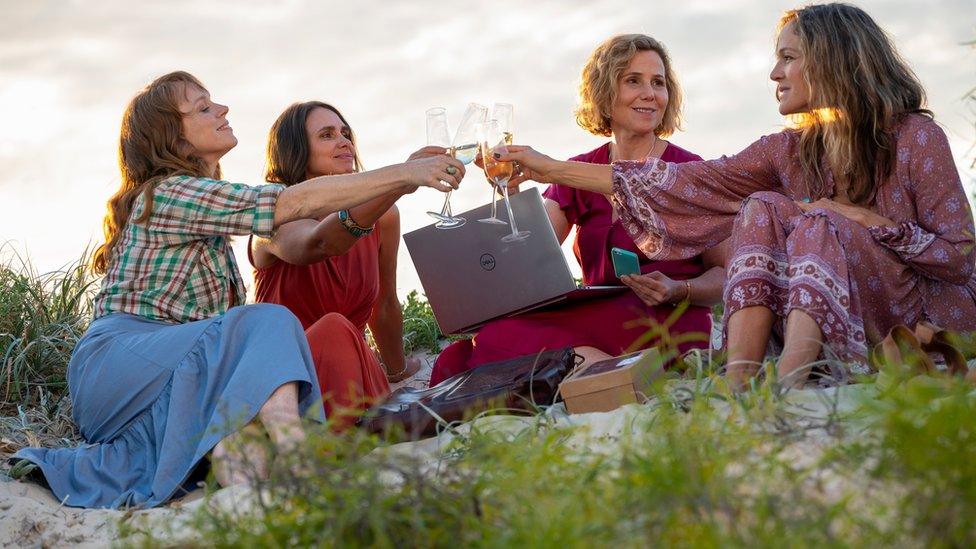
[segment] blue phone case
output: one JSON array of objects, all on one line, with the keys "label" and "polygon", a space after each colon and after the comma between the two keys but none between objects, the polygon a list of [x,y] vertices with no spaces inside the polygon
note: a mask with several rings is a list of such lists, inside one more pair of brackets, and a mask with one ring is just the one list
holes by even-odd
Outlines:
[{"label": "blue phone case", "polygon": [[634,253],[628,250],[615,247],[611,249],[611,257],[614,268],[615,275],[619,278],[626,275],[632,275],[639,274],[640,270],[638,256]]}]

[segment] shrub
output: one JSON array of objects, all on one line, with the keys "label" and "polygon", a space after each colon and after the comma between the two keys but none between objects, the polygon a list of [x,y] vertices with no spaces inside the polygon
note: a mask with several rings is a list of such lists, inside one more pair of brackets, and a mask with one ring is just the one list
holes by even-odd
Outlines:
[{"label": "shrub", "polygon": [[71,352],[90,322],[95,284],[87,269],[89,254],[87,250],[78,260],[57,271],[39,274],[27,258],[11,251],[7,246],[8,258],[0,267],[0,362],[0,414],[6,415],[14,412],[18,406],[37,406],[45,402],[56,402],[67,392],[66,371]]}]

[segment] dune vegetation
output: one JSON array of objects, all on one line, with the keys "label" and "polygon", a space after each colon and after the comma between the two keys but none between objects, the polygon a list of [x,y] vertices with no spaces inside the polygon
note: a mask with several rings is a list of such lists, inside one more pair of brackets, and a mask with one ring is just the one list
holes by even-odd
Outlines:
[{"label": "dune vegetation", "polygon": [[[395,444],[355,431],[339,436],[317,429],[300,455],[279,456],[272,480],[256,483],[233,508],[204,506],[173,537],[122,518],[119,529],[127,544],[155,546],[177,537],[182,543],[225,546],[344,545],[397,546],[563,546],[676,544],[702,546],[779,546],[918,545],[956,547],[976,545],[976,429],[976,391],[955,378],[918,376],[896,364],[854,386],[786,392],[771,375],[742,396],[728,392],[709,355],[686,356],[686,369],[662,380],[647,403],[585,420],[565,415],[561,406],[541,407],[534,417],[484,416],[462,425],[443,425],[443,435],[427,442]],[[80,442],[71,422],[65,372],[71,349],[89,323],[94,283],[83,267],[86,256],[56,272],[38,274],[24,256],[10,254],[0,269],[0,350],[4,359],[0,371],[0,452],[5,457],[24,445],[71,445]],[[422,297],[411,293],[404,307],[408,350],[435,350],[441,337]]]}]

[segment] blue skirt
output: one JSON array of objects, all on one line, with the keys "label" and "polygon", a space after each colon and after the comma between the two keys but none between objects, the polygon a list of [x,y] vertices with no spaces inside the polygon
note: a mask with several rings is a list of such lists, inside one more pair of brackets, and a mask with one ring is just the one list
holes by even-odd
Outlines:
[{"label": "blue skirt", "polygon": [[287,308],[267,303],[236,307],[212,319],[174,325],[127,314],[115,313],[95,320],[74,350],[68,369],[68,383],[73,406],[73,418],[88,445],[60,449],[24,448],[14,455],[37,464],[57,498],[72,507],[153,507],[193,487],[189,476],[216,444],[254,419],[262,405],[276,389],[287,382],[299,382],[300,413],[320,421],[324,416],[315,370],[303,328]]}]

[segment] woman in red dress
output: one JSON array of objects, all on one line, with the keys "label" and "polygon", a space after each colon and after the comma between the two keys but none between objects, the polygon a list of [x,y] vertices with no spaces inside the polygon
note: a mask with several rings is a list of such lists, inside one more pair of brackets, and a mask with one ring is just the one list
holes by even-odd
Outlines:
[{"label": "woman in red dress", "polygon": [[[564,242],[573,226],[577,229],[574,252],[582,268],[584,285],[627,284],[632,292],[493,321],[484,326],[473,340],[453,343],[436,360],[430,385],[481,364],[568,346],[588,360],[597,360],[662,343],[667,338],[682,352],[693,347],[706,347],[711,328],[710,307],[721,298],[723,275],[721,246],[696,258],[674,261],[649,261],[613,214],[613,207],[604,195],[553,183],[545,193],[547,213],[559,240]],[[594,51],[583,70],[577,121],[585,130],[614,140],[571,160],[605,165],[614,160],[655,158],[678,163],[702,159],[698,156],[663,140],[680,127],[681,93],[664,46],[646,35],[620,35],[607,40]],[[636,252],[641,260],[641,275],[616,279],[609,254],[614,246]],[[689,300],[688,309],[672,320],[677,304]]]},{"label": "woman in red dress", "polygon": [[[297,316],[306,331],[330,424],[339,429],[349,425],[369,403],[389,393],[389,383],[409,378],[420,369],[419,359],[405,360],[402,345],[402,312],[396,293],[396,260],[400,235],[398,211],[394,203],[405,192],[396,192],[321,219],[306,219],[282,225],[273,238],[254,237],[249,244],[249,258],[255,269],[255,301],[283,304]],[[314,176],[353,173],[361,170],[353,132],[339,110],[325,103],[315,101],[293,104],[281,114],[269,132],[267,181],[290,185]],[[364,335],[368,325],[379,349],[379,358],[367,345]],[[413,154],[411,159],[445,152],[443,148],[427,147]]]}]

